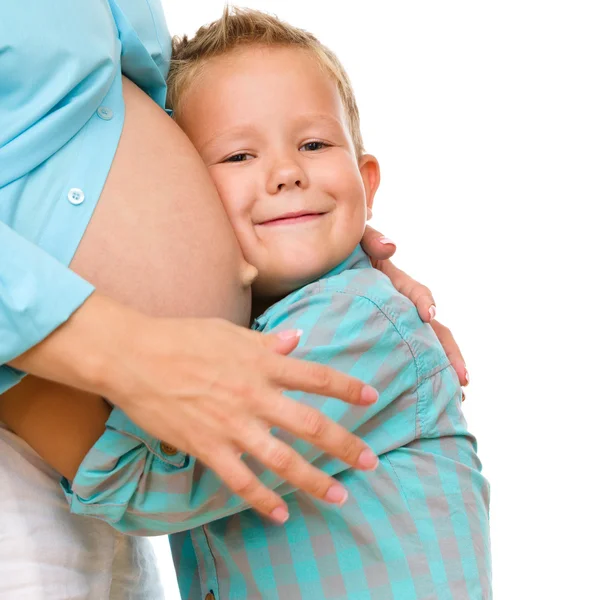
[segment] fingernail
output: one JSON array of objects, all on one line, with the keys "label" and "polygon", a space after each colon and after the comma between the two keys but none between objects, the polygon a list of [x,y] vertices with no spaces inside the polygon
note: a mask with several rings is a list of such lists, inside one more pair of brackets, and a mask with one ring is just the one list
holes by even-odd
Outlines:
[{"label": "fingernail", "polygon": [[391,238],[385,237],[380,237],[382,238],[378,238],[378,240],[381,244],[388,245],[392,245],[396,246],[395,242],[390,239]]},{"label": "fingernail", "polygon": [[470,380],[469,378],[469,374],[468,370],[465,370],[465,374],[466,382],[468,385]]},{"label": "fingernail", "polygon": [[324,498],[328,502],[339,506],[343,506],[348,498],[348,493],[341,485],[333,484],[328,490]]},{"label": "fingernail", "polygon": [[372,404],[376,402],[379,398],[379,394],[377,390],[371,386],[365,385],[362,389],[361,396],[361,400],[363,404]]},{"label": "fingernail", "polygon": [[367,470],[374,470],[377,466],[379,462],[377,457],[371,450],[367,448],[361,452],[358,460],[357,467]]},{"label": "fingernail", "polygon": [[286,508],[282,507],[276,507],[270,514],[270,518],[274,521],[279,524],[283,524],[289,519],[289,514]]},{"label": "fingernail", "polygon": [[431,305],[429,309],[430,320],[432,320],[435,318],[436,314],[436,309],[435,305]]},{"label": "fingernail", "polygon": [[296,330],[288,330],[282,331],[277,334],[278,335],[276,336],[282,340],[288,340],[296,338],[300,338],[303,333],[303,330],[299,329],[294,329]]}]

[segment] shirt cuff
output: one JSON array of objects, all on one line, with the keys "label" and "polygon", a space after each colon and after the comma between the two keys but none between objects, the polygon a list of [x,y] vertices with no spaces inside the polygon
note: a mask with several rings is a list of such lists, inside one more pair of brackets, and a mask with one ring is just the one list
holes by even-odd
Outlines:
[{"label": "shirt cuff", "polygon": [[162,442],[145,431],[128,418],[124,412],[118,409],[114,409],[111,413],[109,418],[106,424],[106,428],[127,436],[136,440],[146,446],[147,449],[155,455],[162,461],[176,467],[181,467],[186,464],[187,454],[179,451],[174,447],[168,444]]},{"label": "shirt cuff", "polygon": [[147,491],[142,483],[147,474],[155,470],[160,472],[181,469],[189,466],[189,456],[158,440],[133,423],[122,411],[116,408],[112,412],[106,424],[106,430],[84,458],[72,482],[63,477],[61,484],[72,513],[80,515],[98,517],[114,525],[119,524],[140,490],[141,494]]}]

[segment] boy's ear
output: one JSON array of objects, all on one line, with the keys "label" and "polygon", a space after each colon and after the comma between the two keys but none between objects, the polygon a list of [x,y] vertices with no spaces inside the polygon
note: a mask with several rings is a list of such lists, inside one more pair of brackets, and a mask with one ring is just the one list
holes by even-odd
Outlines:
[{"label": "boy's ear", "polygon": [[366,198],[367,214],[368,221],[372,215],[371,211],[375,194],[379,186],[380,180],[380,170],[378,161],[373,155],[365,154],[359,159],[359,169],[364,185]]}]

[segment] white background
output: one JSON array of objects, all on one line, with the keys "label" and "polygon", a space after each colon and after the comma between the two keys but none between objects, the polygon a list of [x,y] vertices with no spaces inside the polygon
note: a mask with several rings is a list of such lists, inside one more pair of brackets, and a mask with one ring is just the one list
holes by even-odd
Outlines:
[{"label": "white background", "polygon": [[[592,2],[500,0],[435,1],[245,0],[241,5],[266,10],[314,33],[339,56],[351,77],[360,106],[365,147],[379,158],[383,179],[375,204],[373,224],[398,243],[397,264],[430,287],[437,300],[438,318],[451,328],[463,350],[471,377],[465,410],[472,431],[477,435],[485,472],[492,485],[491,518],[495,599],[566,600],[594,598],[591,572],[594,553],[591,486],[594,370],[591,285],[594,254],[591,210],[594,204],[594,8]],[[171,34],[193,34],[200,25],[221,16],[222,0],[162,0]],[[165,540],[157,541],[170,600],[179,599]]]}]

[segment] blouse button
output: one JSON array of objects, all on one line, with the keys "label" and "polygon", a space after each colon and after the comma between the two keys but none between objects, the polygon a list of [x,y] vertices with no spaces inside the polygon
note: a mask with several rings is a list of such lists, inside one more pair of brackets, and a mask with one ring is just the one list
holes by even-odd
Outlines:
[{"label": "blouse button", "polygon": [[105,106],[100,106],[97,110],[97,115],[102,119],[108,121],[106,120],[111,120],[113,116],[113,112],[109,107]]},{"label": "blouse button", "polygon": [[74,205],[78,205],[82,203],[85,198],[85,194],[81,189],[77,188],[71,188],[68,193],[68,199],[70,203]]}]

